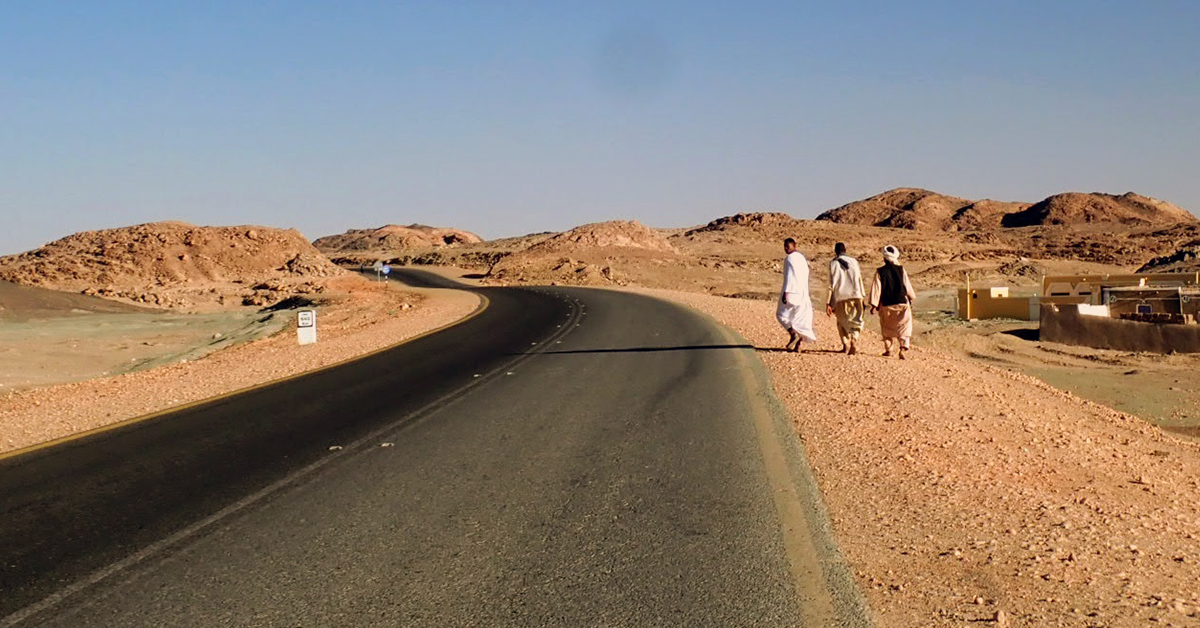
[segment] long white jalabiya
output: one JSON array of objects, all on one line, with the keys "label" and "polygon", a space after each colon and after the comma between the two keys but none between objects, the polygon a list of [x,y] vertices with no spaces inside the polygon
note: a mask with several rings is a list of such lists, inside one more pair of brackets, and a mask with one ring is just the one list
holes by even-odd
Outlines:
[{"label": "long white jalabiya", "polygon": [[813,309],[809,293],[809,269],[807,260],[800,252],[795,251],[787,255],[784,261],[784,278],[776,316],[780,324],[786,329],[795,331],[806,339],[813,341],[817,340],[813,327]]}]

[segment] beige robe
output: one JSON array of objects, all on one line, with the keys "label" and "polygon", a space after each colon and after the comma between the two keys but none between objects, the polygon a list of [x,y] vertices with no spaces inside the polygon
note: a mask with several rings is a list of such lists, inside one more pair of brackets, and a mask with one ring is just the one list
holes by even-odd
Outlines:
[{"label": "beige robe", "polygon": [[[863,301],[864,293],[859,263],[845,254],[830,261],[829,267],[830,287],[827,305],[832,309],[835,315],[840,338],[844,344],[850,341],[856,341],[864,323],[864,306]],[[844,266],[839,260],[846,261]]]},{"label": "beige robe", "polygon": [[913,327],[913,322],[910,304],[915,300],[915,294],[906,270],[902,274],[903,285],[908,303],[885,306],[879,306],[882,289],[881,279],[878,270],[875,274],[868,301],[871,306],[878,308],[882,335],[885,341],[890,340],[898,340],[902,348],[909,348]]}]

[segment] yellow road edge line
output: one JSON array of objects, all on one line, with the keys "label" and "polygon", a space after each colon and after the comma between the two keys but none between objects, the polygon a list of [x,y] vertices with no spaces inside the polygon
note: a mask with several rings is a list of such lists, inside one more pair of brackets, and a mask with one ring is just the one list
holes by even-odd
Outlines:
[{"label": "yellow road edge line", "polygon": [[774,429],[774,419],[770,411],[756,399],[764,392],[743,352],[737,352],[743,365],[739,370],[747,391],[751,393],[751,414],[775,507],[783,528],[783,541],[796,593],[801,601],[800,608],[806,626],[834,626],[837,618],[834,601],[823,571],[821,557],[812,538],[813,528],[803,508],[801,498],[796,492],[789,464]]},{"label": "yellow road edge line", "polygon": [[490,301],[485,295],[476,294],[480,300],[478,307],[465,317],[381,348],[328,365],[270,380],[232,391],[194,401],[111,423],[0,454],[0,461],[6,460],[37,451],[50,448],[88,437],[208,403],[231,397],[269,386],[289,381],[301,377],[331,369],[387,351],[467,322],[481,314],[490,305]]},{"label": "yellow road edge line", "polygon": [[[836,626],[846,619],[859,626],[855,613],[862,613],[862,625],[873,626],[866,603],[856,610],[839,609],[838,595],[824,568],[826,561],[815,537],[819,533],[799,492],[785,448],[775,427],[776,421],[768,405],[760,398],[775,396],[769,370],[754,354],[735,351],[741,364],[738,370],[749,398],[752,425],[756,433],[772,498],[778,515],[794,591],[801,602],[800,611],[804,626]],[[634,294],[672,304],[708,320],[719,330],[729,344],[753,344],[714,316],[700,309],[664,296],[615,287],[593,287],[589,288]],[[813,497],[819,500],[823,498],[814,476],[812,480]],[[767,379],[761,379],[755,375],[755,361]],[[799,438],[793,427],[783,431]],[[787,414],[791,413],[781,405],[781,410]],[[857,582],[850,582],[850,586],[857,587]]]}]

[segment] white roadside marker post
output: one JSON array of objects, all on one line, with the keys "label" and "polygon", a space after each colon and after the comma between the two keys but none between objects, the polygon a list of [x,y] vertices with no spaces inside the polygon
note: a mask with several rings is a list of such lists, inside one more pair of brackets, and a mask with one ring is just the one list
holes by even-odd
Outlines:
[{"label": "white roadside marker post", "polygon": [[300,310],[297,315],[297,329],[298,343],[302,345],[317,343],[316,310]]}]

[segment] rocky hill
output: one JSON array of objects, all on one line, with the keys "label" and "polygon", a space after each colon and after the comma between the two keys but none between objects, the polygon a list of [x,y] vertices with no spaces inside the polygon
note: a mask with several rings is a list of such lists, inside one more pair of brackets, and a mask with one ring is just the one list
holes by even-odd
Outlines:
[{"label": "rocky hill", "polygon": [[1196,241],[1168,255],[1155,257],[1137,270],[1138,273],[1187,272],[1200,272],[1200,241]]},{"label": "rocky hill", "polygon": [[554,235],[526,249],[526,253],[535,254],[550,253],[588,249],[618,248],[647,250],[674,253],[675,249],[662,234],[635,221],[610,221],[606,222],[586,224],[562,233]]},{"label": "rocky hill", "polygon": [[786,213],[774,212],[748,212],[717,218],[702,226],[682,230],[668,238],[680,252],[690,253],[700,245],[708,244],[725,245],[736,247],[766,243],[775,251],[782,239],[790,237],[802,242],[811,234],[813,222],[796,219]]},{"label": "rocky hill", "polygon": [[1074,225],[1092,223],[1112,223],[1149,225],[1179,223],[1193,223],[1200,222],[1189,212],[1170,203],[1128,192],[1120,195],[1069,192],[1051,196],[1020,211],[1005,215],[1000,223],[1005,227],[1023,227],[1039,225]]},{"label": "rocky hill", "polygon": [[950,219],[943,223],[943,228],[949,230],[988,230],[1000,227],[1004,217],[1023,210],[1028,207],[1028,203],[998,201],[989,199],[982,199],[970,202],[966,205],[956,209]]},{"label": "rocky hill", "polygon": [[682,235],[686,237],[708,232],[716,232],[749,230],[757,232],[777,233],[782,231],[793,230],[800,224],[798,220],[785,213],[775,212],[749,212],[718,218],[701,227],[687,230]]},{"label": "rocky hill", "polygon": [[1175,205],[1129,192],[1121,195],[1072,192],[1054,195],[1036,203],[1005,202],[986,199],[972,200],[948,196],[917,188],[898,188],[827,211],[818,216],[817,220],[848,224],[921,230],[956,231],[1055,225],[1077,225],[1099,223],[1158,225],[1197,221],[1196,217]]},{"label": "rocky hill", "polygon": [[328,255],[366,251],[395,252],[418,248],[441,247],[459,244],[479,243],[483,240],[477,234],[457,229],[433,227],[415,224],[407,226],[389,225],[373,229],[349,230],[343,234],[321,237],[313,242],[313,246],[318,250]]},{"label": "rocky hill", "polygon": [[675,259],[679,253],[664,234],[634,221],[610,221],[583,225],[562,233],[552,235],[504,258],[493,269],[492,280],[504,283],[545,283],[587,285],[614,283],[621,284],[645,270],[641,265],[662,264],[664,259]]},{"label": "rocky hill", "polygon": [[[1136,272],[1200,272],[1200,224],[1187,224],[1157,231],[1151,234],[1162,242],[1157,248],[1162,254],[1154,256],[1139,268]],[[1174,242],[1174,247],[1167,244]]]},{"label": "rocky hill", "polygon": [[1027,208],[1028,204],[1003,202],[986,199],[978,201],[949,196],[918,188],[898,188],[861,200],[852,202],[820,214],[817,220],[846,224],[919,230],[948,230],[979,229],[999,226],[1001,216]]},{"label": "rocky hill", "polygon": [[0,281],[93,295],[128,302],[178,310],[236,305],[270,305],[289,297],[321,290],[314,280],[345,273],[319,253],[298,231],[256,226],[202,227],[180,222],[159,222],[114,229],[76,233],[29,252],[0,258]]}]

